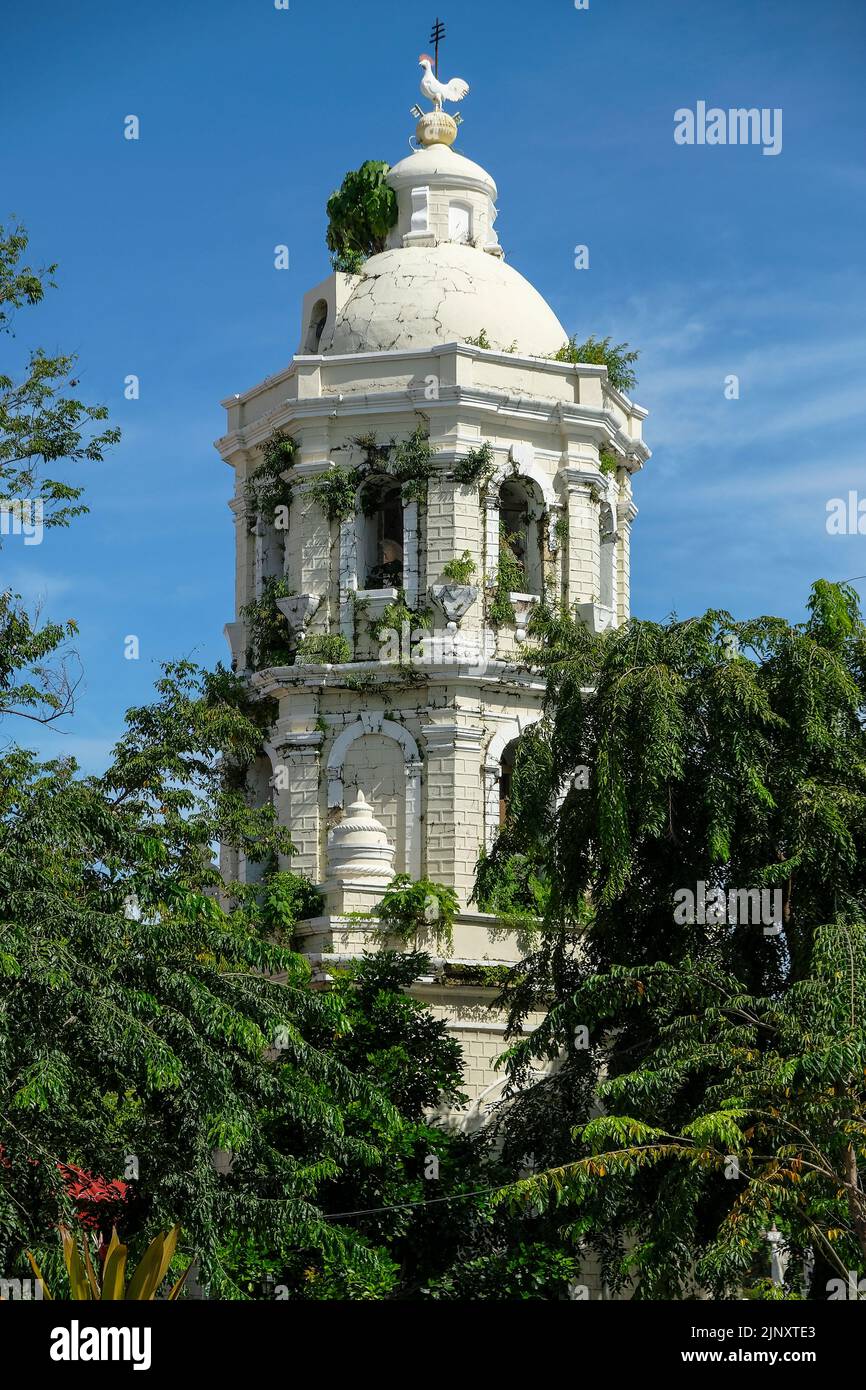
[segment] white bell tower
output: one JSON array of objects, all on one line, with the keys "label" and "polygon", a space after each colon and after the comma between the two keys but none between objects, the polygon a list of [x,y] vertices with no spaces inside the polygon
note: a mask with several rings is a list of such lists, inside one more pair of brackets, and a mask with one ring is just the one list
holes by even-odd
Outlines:
[{"label": "white bell tower", "polygon": [[[610,385],[605,367],[553,360],[569,335],[539,293],[507,263],[495,230],[497,186],[485,169],[452,149],[458,126],[440,109],[420,117],[417,148],[386,176],[397,197],[397,220],[384,251],[367,260],[360,275],[332,274],[304,297],[299,345],[288,366],[225,403],[229,425],[216,447],[235,472],[236,612],[227,629],[235,666],[280,712],[252,781],[260,797],[271,796],[299,851],[287,866],[324,887],[324,915],[300,924],[296,941],[326,977],[331,962],[371,947],[374,909],[393,872],[448,885],[460,901],[452,946],[417,992],[446,1018],[465,1048],[469,1094],[491,1094],[493,1060],[503,1049],[503,1020],[485,1007],[497,992],[484,968],[519,961],[520,943],[472,899],[477,858],[498,834],[515,743],[542,714],[544,683],[524,664],[523,645],[532,609],[547,594],[597,630],[624,622],[629,616],[629,548],[634,509],[630,480],[650,455],[641,437],[645,411]],[[250,509],[248,483],[276,431],[295,440],[287,526]],[[256,653],[251,626],[264,609],[281,641]]]}]

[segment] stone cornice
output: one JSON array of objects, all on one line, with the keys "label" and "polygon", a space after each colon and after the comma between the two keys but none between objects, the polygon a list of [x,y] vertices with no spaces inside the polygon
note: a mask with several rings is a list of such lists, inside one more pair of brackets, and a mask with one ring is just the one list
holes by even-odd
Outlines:
[{"label": "stone cornice", "polygon": [[472,672],[471,665],[466,666],[454,663],[440,666],[417,666],[418,680],[408,680],[404,668],[376,662],[359,662],[340,665],[310,665],[269,668],[249,675],[250,684],[263,696],[277,695],[280,691],[293,688],[348,690],[357,695],[357,689],[346,680],[367,675],[377,675],[379,685],[408,689],[453,684],[484,690],[494,686],[517,693],[529,691],[543,694],[547,686],[541,676],[515,664],[497,660],[489,660],[483,675]]},{"label": "stone cornice", "polygon": [[[558,362],[550,358],[530,356],[493,349],[482,349],[465,342],[456,341],[431,346],[351,353],[309,355],[297,354],[285,368],[245,391],[225,398],[219,403],[227,410],[250,401],[276,386],[291,379],[300,367],[310,368],[390,362],[454,355],[545,369],[555,374],[567,376],[577,370],[576,364]],[[589,377],[605,377],[607,368],[599,364],[580,364],[580,374]],[[624,407],[634,414],[642,410],[608,384],[607,388]],[[649,412],[643,409],[643,418]]]},{"label": "stone cornice", "polygon": [[288,399],[266,416],[215,441],[215,447],[227,463],[238,450],[249,450],[263,443],[275,427],[339,418],[351,421],[372,414],[404,414],[418,410],[433,420],[438,413],[453,412],[456,407],[464,412],[543,424],[558,428],[582,428],[595,443],[614,441],[623,452],[625,468],[638,469],[652,456],[647,445],[627,433],[607,408],[576,403],[546,400],[501,389],[457,384],[440,385],[438,400],[426,400],[423,386],[414,389]]}]

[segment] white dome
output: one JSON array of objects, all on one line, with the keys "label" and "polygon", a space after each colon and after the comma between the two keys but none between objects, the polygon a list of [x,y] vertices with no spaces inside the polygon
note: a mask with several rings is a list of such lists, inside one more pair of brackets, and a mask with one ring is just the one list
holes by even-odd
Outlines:
[{"label": "white dome", "polygon": [[387,181],[394,190],[420,185],[477,188],[495,200],[497,194],[496,184],[491,175],[481,166],[443,144],[434,144],[424,149],[415,151],[391,167],[387,175]]},{"label": "white dome", "polygon": [[441,242],[434,246],[395,247],[367,260],[359,282],[338,313],[330,342],[322,350],[329,354],[421,348],[479,337],[483,331],[492,348],[506,351],[513,348],[528,356],[552,356],[566,341],[568,335],[549,306],[528,281],[504,261],[474,247],[453,242]]}]

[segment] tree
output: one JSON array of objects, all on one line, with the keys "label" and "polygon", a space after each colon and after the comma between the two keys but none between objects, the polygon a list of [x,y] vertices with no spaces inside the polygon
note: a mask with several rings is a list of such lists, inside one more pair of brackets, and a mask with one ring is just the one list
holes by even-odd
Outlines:
[{"label": "tree", "polygon": [[[548,672],[547,718],[536,734],[534,764],[519,753],[514,778],[523,814],[510,817],[484,871],[490,877],[516,853],[529,857],[551,886],[542,940],[510,992],[513,1027],[534,1007],[548,1009],[542,1028],[510,1049],[513,1081],[524,1078],[533,1055],[562,1060],[556,1074],[515,1101],[507,1120],[505,1153],[534,1151],[540,1170],[588,1160],[558,1197],[577,1229],[600,1250],[613,1284],[630,1271],[653,1296],[680,1296],[697,1268],[708,1281],[713,1270],[700,1255],[745,1204],[721,1172],[701,1170],[701,1203],[682,1174],[684,1143],[733,1141],[739,1127],[755,1213],[774,1165],[787,1163],[786,1124],[800,1124],[839,1174],[861,1162],[856,1086],[860,1026],[833,1002],[828,959],[848,982],[858,969],[865,885],[866,753],[863,724],[866,633],[852,589],[817,581],[804,624],[767,617],[740,624],[719,611],[686,622],[634,623],[595,639],[568,617],[547,611],[539,620],[548,642],[534,657]],[[822,1102],[809,1092],[810,1078],[828,1086],[845,1083],[844,1154],[816,1122]],[[778,1218],[795,1247],[822,1247],[816,1206],[804,1208],[796,1222],[779,1177]],[[807,1005],[817,1010],[812,1033],[828,1056],[812,1074],[796,1043]],[[776,1128],[745,1136],[759,1098],[779,1110]],[[617,1114],[591,1124],[597,1094],[617,1101]],[[676,912],[687,893],[715,904],[715,911]],[[736,1267],[717,1256],[716,1287],[731,1287]],[[749,919],[763,889],[775,909],[766,921]],[[758,1216],[744,1234],[754,1260]],[[820,1205],[832,1182],[821,1196],[815,1180],[803,1189]],[[603,1157],[613,1147],[623,1152],[622,1162]],[[726,997],[736,1005],[724,1028]],[[677,1155],[657,1146],[680,1143]]]},{"label": "tree", "polygon": [[385,250],[388,233],[397,222],[397,196],[384,179],[390,167],[385,163],[368,159],[357,169],[346,174],[339,190],[333,193],[327,203],[328,225],[326,237],[328,248],[332,254],[332,264],[336,270],[351,274],[358,273],[366,259]]},{"label": "tree", "polygon": [[[120,439],[119,429],[93,429],[108,418],[105,406],[88,406],[69,393],[77,384],[75,355],[48,355],[40,348],[31,350],[17,378],[0,373],[0,507],[14,529],[64,526],[88,509],[81,500],[82,489],[51,475],[63,462],[102,461],[106,449]],[[67,642],[77,632],[74,622],[42,624],[40,614],[29,615],[19,596],[8,590],[0,594],[0,714],[15,714],[47,724],[71,710],[78,681],[76,657]],[[23,226],[14,224],[9,228],[0,227],[0,335],[12,336],[17,310],[41,303],[46,287],[54,287],[54,264],[37,270],[24,262],[29,239]]]},{"label": "tree", "polygon": [[[241,683],[223,672],[209,679],[182,665],[165,674],[156,706],[133,711],[112,765],[101,778],[80,778],[70,760],[42,764],[22,749],[6,755],[0,768],[0,1117],[4,1159],[0,1176],[0,1261],[9,1269],[25,1247],[38,1248],[51,1264],[50,1231],[76,1207],[65,1180],[70,1165],[115,1177],[131,1174],[126,1236],[138,1241],[175,1218],[182,1222],[187,1250],[198,1254],[215,1291],[233,1291],[217,1255],[229,1229],[244,1228],[268,1241],[333,1252],[356,1245],[355,1262],[375,1263],[352,1235],[327,1225],[316,1203],[317,1187],[346,1168],[359,1169],[379,1158],[374,1143],[349,1133],[344,1116],[362,1102],[386,1136],[399,1117],[381,1094],[310,1040],[339,1032],[346,1025],[339,997],[313,992],[306,961],[270,938],[291,931],[278,873],[258,895],[240,885],[225,905],[212,894],[218,875],[207,847],[217,834],[268,861],[286,842],[271,813],[250,809],[237,769],[261,739],[261,710],[250,711]],[[222,1173],[213,1164],[214,1149],[233,1156]]]}]

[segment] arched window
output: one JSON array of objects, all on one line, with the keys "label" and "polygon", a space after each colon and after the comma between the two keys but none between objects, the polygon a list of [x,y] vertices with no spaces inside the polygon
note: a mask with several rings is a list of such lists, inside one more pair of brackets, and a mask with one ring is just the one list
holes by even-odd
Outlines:
[{"label": "arched window", "polygon": [[506,545],[510,554],[523,571],[523,588],[514,590],[541,596],[544,590],[542,535],[543,505],[537,485],[531,480],[518,476],[504,480],[500,488],[499,505],[501,545]]},{"label": "arched window", "polygon": [[404,557],[404,518],[401,485],[390,478],[385,477],[366,480],[360,491],[359,580],[362,589],[400,588],[403,583]]},{"label": "arched window", "polygon": [[307,353],[314,354],[318,352],[323,332],[328,316],[328,305],[326,300],[320,299],[314,304],[310,317],[304,346]]}]

